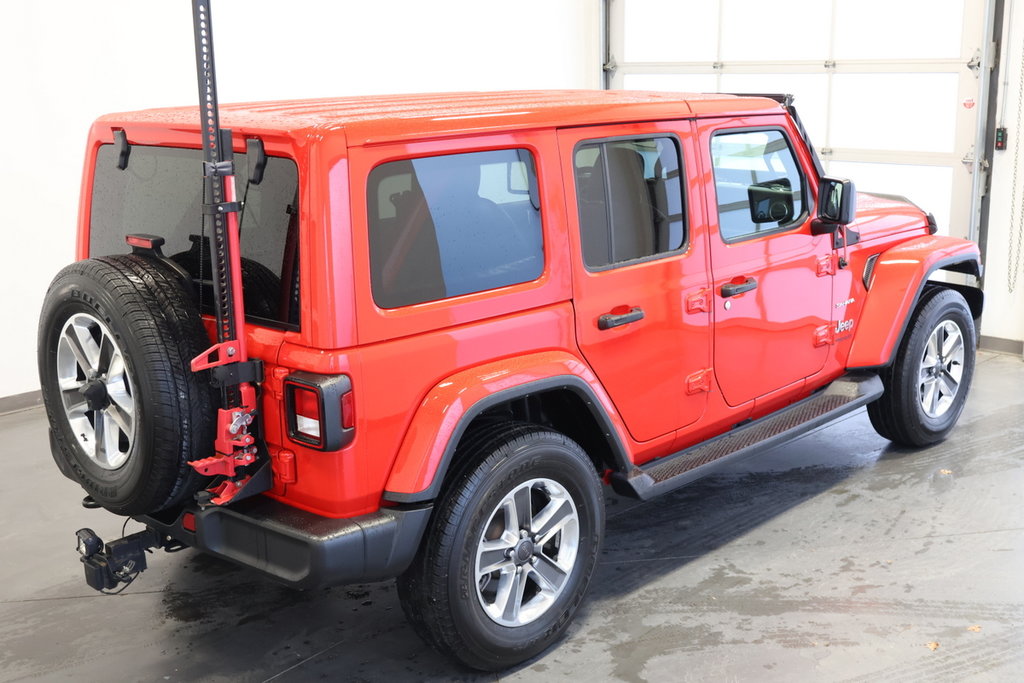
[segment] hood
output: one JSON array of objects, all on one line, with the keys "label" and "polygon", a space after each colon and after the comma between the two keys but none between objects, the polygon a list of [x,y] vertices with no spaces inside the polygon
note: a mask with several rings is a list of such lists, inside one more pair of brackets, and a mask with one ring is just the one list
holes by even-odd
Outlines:
[{"label": "hood", "polygon": [[928,215],[911,201],[901,196],[857,191],[856,217],[850,228],[860,233],[862,242],[906,231],[928,229],[929,221]]}]

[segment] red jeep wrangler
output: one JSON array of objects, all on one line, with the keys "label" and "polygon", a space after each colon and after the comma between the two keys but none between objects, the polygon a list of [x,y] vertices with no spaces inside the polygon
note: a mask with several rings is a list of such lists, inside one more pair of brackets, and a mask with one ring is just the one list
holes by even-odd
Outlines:
[{"label": "red jeep wrangler", "polygon": [[[195,107],[102,116],[89,132],[75,262],[55,277],[40,322],[39,363],[55,461],[89,495],[84,502],[144,522],[147,530],[105,545],[87,529],[77,534],[89,585],[108,590],[145,568],[145,547],[194,547],[300,588],[396,577],[409,621],[432,646],[474,668],[499,669],[537,655],[561,635],[580,605],[598,557],[604,526],[603,482],[622,495],[650,499],[866,405],[877,432],[902,445],[923,446],[942,440],[960,416],[972,376],[981,290],[932,278],[942,270],[980,276],[979,249],[967,241],[937,235],[933,218],[901,198],[860,193],[849,182],[826,177],[788,98],[602,91],[405,96],[229,105],[220,110],[238,163],[239,197],[210,197],[200,178],[202,134]],[[240,343],[209,354],[223,270],[202,216],[238,211]],[[249,391],[253,410],[217,411],[218,393]],[[225,362],[243,347],[249,362]]]}]

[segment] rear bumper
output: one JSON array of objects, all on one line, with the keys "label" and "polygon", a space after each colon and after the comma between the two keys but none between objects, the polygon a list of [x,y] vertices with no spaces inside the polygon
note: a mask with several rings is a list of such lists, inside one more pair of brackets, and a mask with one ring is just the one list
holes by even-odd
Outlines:
[{"label": "rear bumper", "polygon": [[[258,495],[228,507],[187,508],[171,516],[139,516],[137,520],[192,547],[253,569],[293,587],[303,589],[392,578],[403,572],[410,564],[418,548],[431,512],[431,506],[385,508],[370,514],[348,519],[331,519],[318,516]],[[186,511],[195,514],[195,532],[189,531],[181,525]]]}]

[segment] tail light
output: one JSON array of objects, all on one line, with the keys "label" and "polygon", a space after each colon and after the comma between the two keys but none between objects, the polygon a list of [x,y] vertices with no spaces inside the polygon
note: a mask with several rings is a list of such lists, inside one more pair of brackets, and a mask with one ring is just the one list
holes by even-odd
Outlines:
[{"label": "tail light", "polygon": [[348,444],[354,436],[354,401],[350,378],[345,375],[321,375],[296,371],[285,378],[284,391],[289,438],[296,442],[325,451],[337,450]]},{"label": "tail light", "polygon": [[293,400],[296,434],[319,443],[321,435],[322,408],[320,404],[321,398],[319,392],[292,384],[290,388]]}]

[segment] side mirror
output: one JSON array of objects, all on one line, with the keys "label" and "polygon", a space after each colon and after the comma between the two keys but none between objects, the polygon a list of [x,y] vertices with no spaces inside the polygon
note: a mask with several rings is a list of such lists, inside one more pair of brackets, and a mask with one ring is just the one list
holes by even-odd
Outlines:
[{"label": "side mirror", "polygon": [[752,222],[756,224],[775,223],[781,225],[792,221],[794,216],[794,205],[792,187],[789,179],[785,177],[754,184],[748,187],[749,208]]},{"label": "side mirror", "polygon": [[852,223],[855,217],[856,205],[856,191],[854,183],[849,180],[839,179],[826,176],[822,178],[819,187],[817,216],[812,229],[813,234],[823,234],[835,232],[838,227]]}]

